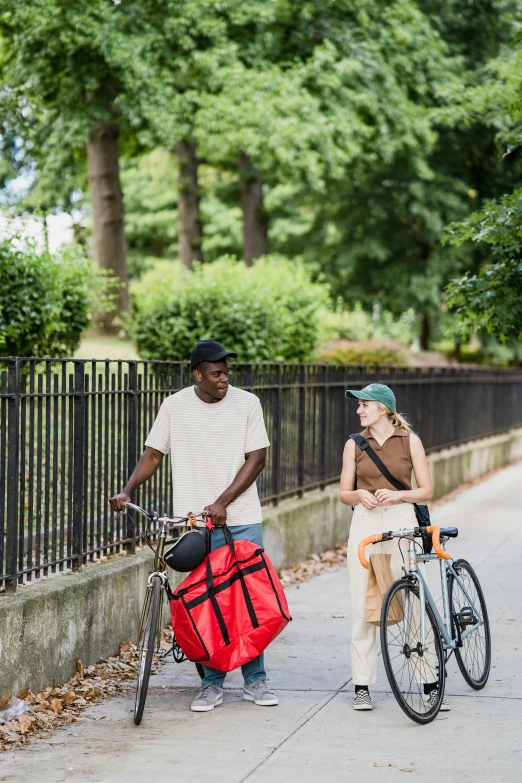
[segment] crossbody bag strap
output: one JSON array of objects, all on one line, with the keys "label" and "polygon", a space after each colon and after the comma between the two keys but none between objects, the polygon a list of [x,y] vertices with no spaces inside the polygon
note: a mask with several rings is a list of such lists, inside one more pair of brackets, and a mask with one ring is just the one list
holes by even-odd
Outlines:
[{"label": "crossbody bag strap", "polygon": [[369,457],[387,480],[398,490],[407,490],[406,486],[392,475],[386,466],[373,450],[367,440],[359,433],[353,433],[348,436],[358,445],[361,450],[365,451]]}]

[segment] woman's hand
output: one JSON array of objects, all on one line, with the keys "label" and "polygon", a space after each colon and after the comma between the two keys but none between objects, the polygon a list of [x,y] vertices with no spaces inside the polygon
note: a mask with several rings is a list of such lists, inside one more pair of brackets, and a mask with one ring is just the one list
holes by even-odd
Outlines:
[{"label": "woman's hand", "polygon": [[379,502],[374,495],[370,492],[362,489],[357,491],[357,495],[361,504],[368,510],[372,510],[378,506]]},{"label": "woman's hand", "polygon": [[401,491],[396,491],[388,489],[379,489],[375,492],[375,496],[377,499],[379,504],[394,503],[402,502],[404,499],[404,493]]}]

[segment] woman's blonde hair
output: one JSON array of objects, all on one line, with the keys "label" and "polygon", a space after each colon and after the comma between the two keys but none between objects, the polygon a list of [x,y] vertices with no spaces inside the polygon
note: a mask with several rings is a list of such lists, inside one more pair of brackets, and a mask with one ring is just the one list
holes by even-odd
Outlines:
[{"label": "woman's blonde hair", "polygon": [[410,424],[405,417],[398,413],[391,413],[389,409],[383,404],[375,400],[373,401],[377,406],[377,407],[383,410],[387,413],[389,421],[395,428],[399,428],[411,432],[412,429]]}]

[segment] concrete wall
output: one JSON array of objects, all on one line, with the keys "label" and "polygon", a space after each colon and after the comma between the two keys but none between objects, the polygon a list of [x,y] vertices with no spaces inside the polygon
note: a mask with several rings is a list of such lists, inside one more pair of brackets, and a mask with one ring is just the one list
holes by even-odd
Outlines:
[{"label": "concrete wall", "polygon": [[443,496],[463,484],[478,478],[488,472],[508,464],[522,457],[522,427],[502,434],[442,450],[428,455],[428,459],[434,487],[434,500]]},{"label": "concrete wall", "polygon": [[[117,557],[105,563],[86,567],[82,572],[50,579],[39,584],[20,588],[14,595],[0,596],[0,695],[9,690],[14,693],[29,685],[36,691],[56,681],[64,682],[74,674],[77,658],[87,665],[116,652],[121,641],[136,637],[141,603],[153,556],[148,549],[130,557]],[[283,501],[279,506],[265,509],[264,535],[266,548],[276,568],[291,566],[315,552],[319,552],[347,539],[352,511],[339,503],[337,485],[323,491],[310,492],[303,499]],[[522,429],[449,449],[428,456],[437,498],[495,468],[522,457]]]}]

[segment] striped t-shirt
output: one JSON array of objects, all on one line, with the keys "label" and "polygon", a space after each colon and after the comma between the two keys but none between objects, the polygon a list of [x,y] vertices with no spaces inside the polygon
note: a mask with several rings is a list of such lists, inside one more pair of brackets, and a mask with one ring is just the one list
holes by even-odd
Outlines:
[{"label": "striped t-shirt", "polygon": [[[197,396],[195,387],[190,386],[164,399],[145,445],[166,453],[170,452],[171,458],[174,516],[184,516],[190,511],[198,513],[215,501],[232,482],[245,462],[245,453],[270,446],[265,426],[260,400],[253,394],[229,385],[226,396],[219,402],[210,404],[204,402]],[[262,519],[262,511],[255,483],[227,507],[227,524],[231,526],[260,523]]]}]

